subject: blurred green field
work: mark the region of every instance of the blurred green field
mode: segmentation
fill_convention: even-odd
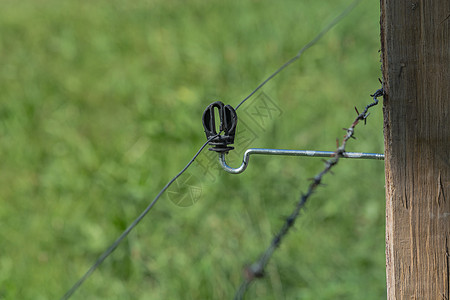
[[[235,106],[266,77],[292,56],[342,10],[350,1],[268,1],[213,1],[113,0],[84,1],[28,0],[18,1],[0,0],[0,263],[0,299],[59,299],[147,205],[170,178],[180,170],[205,141],[200,117],[206,106],[217,99]],[[180,180],[120,246],[74,295],[73,299],[231,299],[240,282],[244,265],[255,260],[268,244],[309,184],[308,180],[324,167],[319,158],[253,157],[247,171],[239,176],[219,172],[215,163],[203,169],[211,154],[206,152]],[[384,166],[382,162],[342,160],[308,204],[306,209],[269,264],[266,276],[251,286],[246,299],[385,299],[384,216]],[[353,12],[296,62],[263,88],[263,93],[278,109],[273,117],[265,118],[262,126],[251,112],[253,98],[238,110],[239,122],[251,129],[251,147],[334,150],[336,137],[343,137],[342,127],[348,127],[356,116],[353,107],[362,108],[371,101],[369,95],[379,88],[379,9],[377,1],[363,1]],[[357,126],[356,139],[350,141],[348,151],[383,152],[382,114],[381,105],[374,108],[366,126]],[[184,198],[185,207],[175,205],[171,199],[193,191],[185,186],[186,182],[196,188],[195,198]],[[248,137],[241,134],[237,139],[236,153],[241,153]]]

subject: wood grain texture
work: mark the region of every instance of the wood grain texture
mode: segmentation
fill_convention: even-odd
[[[450,26],[450,0],[381,0],[381,32],[383,79],[385,92],[384,101],[384,117],[386,184],[386,263],[388,299],[449,299],[450,199],[449,172],[450,168]]]

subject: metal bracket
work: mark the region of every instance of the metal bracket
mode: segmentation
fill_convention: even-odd
[[[251,148],[246,150],[244,154],[243,161],[240,167],[234,168],[229,166],[226,162],[225,157],[225,153],[219,153],[219,158],[220,164],[225,171],[232,174],[239,174],[245,171],[248,165],[250,156],[251,154],[267,155],[297,156],[318,157],[331,157],[336,153],[332,151],[323,151],[301,150],[268,149],[260,148]],[[370,153],[349,152],[345,152],[341,155],[344,158],[371,159],[384,160],[384,154]]]

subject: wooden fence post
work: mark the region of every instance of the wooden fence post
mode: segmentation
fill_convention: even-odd
[[[384,101],[384,116],[386,191],[386,263],[388,299],[438,299],[449,300],[450,204],[449,169],[450,171],[450,0],[381,0],[381,32],[383,79],[385,92]]]

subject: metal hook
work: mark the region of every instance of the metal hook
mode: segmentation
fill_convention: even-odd
[[[250,155],[254,154],[265,155],[272,155],[295,156],[320,157],[330,157],[336,153],[332,151],[324,151],[302,150],[269,149],[259,148],[251,148],[246,150],[243,157],[243,161],[240,167],[235,168],[231,167],[226,163],[225,156],[224,152],[219,153],[219,158],[220,164],[225,171],[232,174],[239,174],[245,171],[248,165],[249,161]],[[372,153],[348,152],[343,152],[343,158],[371,159],[384,160],[384,154]]]

